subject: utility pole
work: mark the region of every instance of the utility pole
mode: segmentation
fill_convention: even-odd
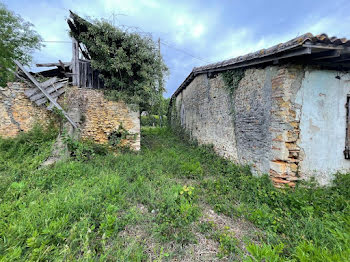
[[[158,111],[160,121],[160,125],[162,128],[162,111],[161,113],[162,100],[162,70],[160,66],[159,78],[158,80],[159,88],[158,86],[159,90],[159,107]],[[161,62],[161,47],[160,38],[158,38],[158,46],[159,58],[159,62]]]

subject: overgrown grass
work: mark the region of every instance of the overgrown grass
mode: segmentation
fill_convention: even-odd
[[[219,242],[219,257],[239,255],[241,260],[252,261],[350,261],[350,175],[338,176],[331,188],[316,188],[313,184],[302,185],[294,189],[275,190],[267,177],[258,178],[251,175],[248,167],[239,167],[215,155],[210,149],[190,144],[165,128],[143,129],[141,153],[128,152],[116,156],[103,150],[93,152],[92,157],[75,158],[44,169],[38,169],[42,161],[47,158],[56,135],[56,131],[37,128],[15,139],[0,140],[0,261],[27,260],[45,261],[60,260],[74,261],[80,260],[145,261],[149,259],[149,240],[156,242],[158,259],[167,260],[178,256],[177,249],[165,250],[168,245],[182,248],[197,241],[192,229],[199,227],[207,237]],[[237,239],[227,231],[214,231],[207,225],[198,224],[203,204],[210,204],[216,212],[232,217],[244,217],[259,227],[260,244],[247,241],[247,251],[238,250]],[[122,237],[128,228],[135,228],[141,226],[145,237],[130,236]],[[140,205],[145,207],[146,211],[140,209]]]

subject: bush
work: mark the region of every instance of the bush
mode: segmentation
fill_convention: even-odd
[[[167,122],[167,116],[165,116],[165,115],[161,117],[157,115],[150,115],[148,116],[141,116],[141,125],[144,126],[153,126],[157,127],[166,126]]]

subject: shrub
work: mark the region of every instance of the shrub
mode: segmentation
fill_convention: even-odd
[[[148,116],[141,116],[141,125],[144,126],[154,126],[158,127],[165,126],[167,123],[167,117],[168,116],[164,115],[161,117],[157,115],[150,115]]]

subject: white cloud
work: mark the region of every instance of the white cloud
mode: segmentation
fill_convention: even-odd
[[[195,38],[199,38],[204,33],[205,29],[203,25],[201,24],[196,24],[198,25],[194,25],[192,29],[192,34]]]
[[[209,8],[197,1],[174,1],[138,0],[64,0],[52,2],[48,0],[37,0],[35,6],[20,0],[15,1],[5,0],[9,8],[13,10],[34,24],[37,30],[45,40],[69,40],[68,32],[68,26],[65,19],[69,14],[68,10],[71,9],[84,17],[112,19],[112,14],[117,14],[115,24],[139,27],[140,31],[151,32],[156,40],[159,36],[162,41],[175,45],[177,49],[184,50],[192,55],[207,61],[219,61],[242,55],[283,42],[309,31],[315,34],[325,32],[330,35],[345,36],[350,36],[350,16],[345,16],[340,13],[333,12],[329,15],[314,15],[310,13],[297,17],[299,24],[284,28],[276,28],[267,30],[263,32],[248,21],[242,22],[236,21],[225,12],[225,7]],[[166,62],[173,71],[172,75],[176,75],[176,79],[170,81],[174,85],[181,82],[191,70],[193,66],[199,66],[206,63],[172,48],[164,47],[162,52],[165,56]],[[58,60],[71,60],[71,45],[66,43],[47,43],[45,48],[40,52],[35,53],[35,62],[54,62]],[[168,88],[170,93],[176,86]],[[275,18],[276,22],[282,15]]]

